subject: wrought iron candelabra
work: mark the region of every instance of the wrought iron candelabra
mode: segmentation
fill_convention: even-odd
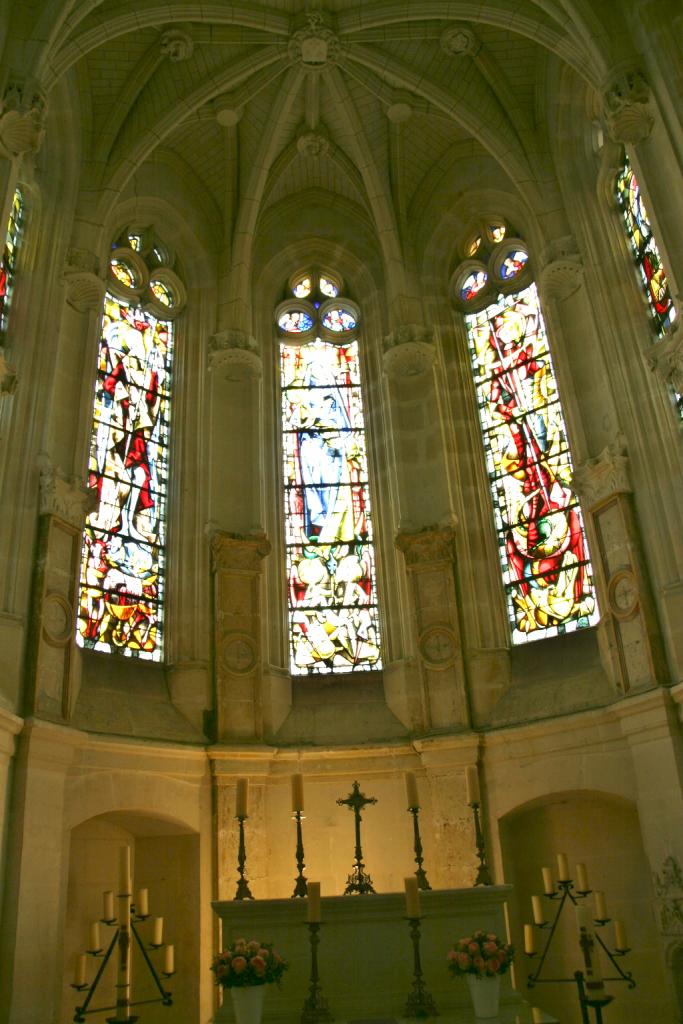
[[[319,975],[317,951],[320,939],[321,922],[307,922],[311,957],[311,964],[309,988],[309,993],[304,1002],[301,1020],[302,1024],[325,1024],[334,1020],[329,1008],[328,1003],[322,993]]]
[[[423,850],[419,828],[419,806],[413,806],[408,808],[413,817],[415,861],[417,865],[417,869],[415,875],[418,881],[418,887],[422,890],[431,890],[431,886],[427,879],[426,873],[423,867]]]
[[[304,859],[304,849],[301,823],[303,818],[302,812],[298,810],[293,814],[296,821],[297,844],[296,845],[296,860],[298,871],[292,898],[305,897],[308,892],[307,880],[303,872],[305,864]]]
[[[367,805],[376,804],[378,799],[365,797],[360,791],[360,786],[358,782],[354,781],[351,794],[346,798],[340,798],[336,801],[338,805],[345,805],[354,812],[355,832],[355,856],[353,870],[348,877],[344,895],[355,894],[376,894],[373,886],[371,877],[365,871],[361,842],[361,810]]]
[[[234,899],[237,900],[254,899],[245,876],[246,852],[244,830],[244,822],[248,816],[244,815],[237,815],[236,817],[239,823],[239,835],[238,858],[237,865],[239,878],[237,884],[236,893]]]
[[[531,958],[538,958],[538,967],[527,977],[527,987],[532,988],[541,983],[569,983],[577,986],[583,1024],[590,1024],[589,1008],[595,1011],[595,1024],[603,1024],[602,1009],[615,998],[605,991],[603,982],[625,982],[630,990],[637,986],[631,972],[623,971],[618,961],[630,952],[630,948],[616,948],[611,951],[596,930],[593,934],[587,927],[581,926],[579,942],[584,962],[584,969],[575,971],[571,977],[548,978],[540,976],[565,906],[568,902],[577,908],[592,892],[590,888],[575,889],[573,879],[559,880],[551,891],[545,893],[545,898],[558,904],[553,921],[535,922],[535,926],[549,934],[541,954],[525,949],[526,955]],[[596,943],[603,951],[617,974],[603,979],[599,973]],[[593,918],[593,928],[601,929],[611,921],[609,917]]]
[[[408,922],[413,949],[413,979],[411,991],[406,1002],[405,1011],[405,1016],[411,1018],[427,1018],[437,1016],[438,1012],[433,998],[427,989],[424,981],[421,963],[420,948],[421,934],[419,917],[405,918]]]
[[[475,886],[482,885],[494,885],[488,865],[484,836],[480,814],[480,803],[476,801],[468,803],[473,812],[477,853],[479,864],[475,881]]]

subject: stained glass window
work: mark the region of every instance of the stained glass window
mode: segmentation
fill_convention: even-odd
[[[97,496],[97,508],[86,519],[81,565],[79,615],[77,641],[82,647],[154,660],[161,660],[164,574],[165,510],[167,495],[170,394],[173,347],[173,325],[109,293],[105,299],[96,381],[88,479]]]
[[[676,316],[676,312],[660,253],[652,232],[651,226],[637,179],[627,160],[616,181],[616,194],[618,203],[623,215],[627,233],[658,335],[664,334],[671,326]]]
[[[380,638],[358,343],[355,338],[337,344],[317,338],[306,345],[280,344],[284,477],[284,499],[289,618],[290,663],[292,674],[335,673],[381,668]]]
[[[524,268],[528,260],[528,253],[521,249],[512,249],[506,253],[500,265],[499,275],[503,281],[508,281],[519,275]]]
[[[8,222],[4,249],[0,266],[0,341],[4,336],[7,330],[8,318],[14,285],[17,255],[22,233],[24,214],[24,202],[21,190],[17,188],[14,193],[12,205]]]
[[[515,644],[569,632],[595,624],[598,615],[585,532],[577,498],[571,487],[572,461],[536,287],[532,284],[516,294],[500,297],[483,311],[467,315],[466,320],[495,518],[500,558]]]
[[[464,280],[460,289],[460,294],[463,301],[469,301],[481,291],[486,285],[489,278],[485,270],[476,270],[469,274]]]
[[[322,318],[322,322],[323,326],[332,331],[340,333],[356,329],[356,322],[351,313],[342,308],[335,308],[327,311]]]
[[[294,309],[286,311],[279,317],[278,324],[281,329],[290,333],[304,333],[308,331],[313,327],[314,323],[312,316],[306,312]]]

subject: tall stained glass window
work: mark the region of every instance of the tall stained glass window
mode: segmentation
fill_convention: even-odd
[[[109,291],[105,297],[94,394],[94,405],[87,484],[96,492],[96,509],[87,517],[82,551],[77,642],[84,648],[159,661],[163,653],[163,610],[171,400],[174,330],[169,314],[178,312],[184,297],[182,285],[170,269],[148,271],[144,259],[134,249],[118,247],[111,257]],[[160,296],[155,285],[160,276],[165,289]]]
[[[463,304],[492,499],[502,573],[514,644],[564,634],[596,623],[598,616],[591,568],[580,506],[571,486],[572,461],[538,294],[529,272],[526,249],[521,241],[511,238],[492,249],[487,266],[494,291],[480,299],[472,312]],[[471,274],[470,261],[465,262],[459,276]]]
[[[309,272],[290,282],[290,298],[278,306],[276,318],[281,338],[280,357],[285,533],[289,620],[290,667],[293,674],[338,673],[381,668],[380,637],[358,342],[356,336],[359,315],[355,304],[338,296],[341,285],[332,275]]]
[[[7,330],[8,318],[15,278],[17,256],[22,233],[24,214],[24,202],[21,190],[17,188],[14,193],[12,205],[8,222],[0,270],[0,342],[4,337]]]

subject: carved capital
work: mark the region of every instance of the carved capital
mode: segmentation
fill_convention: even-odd
[[[575,490],[585,502],[588,508],[592,509],[614,495],[620,493],[628,493],[632,491],[628,471],[628,458],[624,450],[623,444],[620,439],[606,447],[597,457],[588,460],[581,466],[574,470],[572,485]]]
[[[294,32],[290,40],[288,50],[290,58],[293,62],[299,62],[310,70],[321,69],[331,63],[335,63],[340,57],[342,49],[339,38],[326,23],[325,19],[322,13],[318,11],[312,11],[305,14],[306,26]]]
[[[451,57],[476,56],[481,47],[481,42],[469,25],[462,23],[457,23],[450,26],[443,31],[440,38],[440,46],[442,51]]]
[[[654,122],[654,117],[650,108],[650,89],[644,74],[638,68],[617,71],[609,79],[603,91],[603,113],[606,125],[610,135],[615,142],[627,144],[637,144],[643,141],[650,135]]]
[[[42,455],[39,462],[40,474],[40,515],[56,515],[79,531],[83,528],[86,516],[95,509],[97,501],[96,490],[85,488],[81,483],[67,477],[59,467],[54,466],[46,455]]]
[[[302,132],[297,139],[297,150],[303,156],[310,158],[325,156],[329,152],[330,144],[326,135],[322,132],[318,130]]]
[[[165,32],[161,37],[160,50],[163,56],[167,57],[170,62],[175,63],[181,62],[187,60],[192,56],[194,48],[194,43],[189,33],[176,28]]]
[[[646,361],[652,371],[656,372],[675,393],[679,395],[683,394],[683,332],[676,324],[676,329],[666,339],[655,344],[646,354]],[[677,297],[676,307],[681,308],[678,304],[679,301]]]
[[[397,378],[422,375],[430,369],[434,362],[436,354],[432,329],[421,325],[403,325],[391,334],[386,336],[383,343],[384,353],[383,358],[385,371],[391,377]]]
[[[433,525],[416,532],[399,532],[395,540],[396,547],[404,554],[406,565],[409,569],[424,565],[431,565],[438,563],[452,562],[454,557],[453,547],[455,532],[452,527],[441,527]]]
[[[91,311],[101,311],[106,289],[105,282],[93,272],[79,269],[67,263],[63,275],[63,279],[67,289],[67,302],[80,312]]]
[[[271,545],[264,533],[247,536],[218,530],[214,530],[211,536],[211,552],[213,571],[231,571],[260,573],[262,569],[261,561],[271,552]]]
[[[17,379],[16,372],[13,366],[6,361],[4,348],[0,347],[0,394],[12,394],[16,387]]]
[[[583,277],[583,264],[574,237],[569,235],[555,240],[548,245],[543,253],[542,266],[540,277],[540,285],[542,293],[550,298],[565,299],[580,287]]]
[[[45,132],[46,101],[45,94],[35,81],[10,72],[4,89],[0,111],[0,154],[11,159],[26,153],[36,153],[39,149]]]
[[[258,345],[254,338],[244,332],[234,329],[227,329],[213,335],[209,340],[209,371],[218,373],[230,380],[239,380],[247,378],[260,376],[262,371],[262,363]]]

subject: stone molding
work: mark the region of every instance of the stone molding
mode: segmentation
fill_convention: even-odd
[[[481,48],[481,42],[471,28],[466,23],[457,23],[450,26],[443,31],[440,38],[440,49],[450,57],[476,56]]]
[[[40,457],[40,495],[39,510],[41,515],[55,515],[79,531],[83,529],[85,518],[96,506],[97,497],[95,491],[84,487],[73,479],[68,478],[59,467],[54,466],[46,455]]]
[[[585,462],[574,470],[572,485],[581,498],[585,500],[587,507],[592,509],[618,493],[630,493],[632,489],[628,469],[629,460],[625,452],[621,440],[605,447],[599,455]]]
[[[383,347],[384,351],[383,358],[385,372],[392,378],[399,378],[423,375],[433,366],[436,356],[433,329],[422,325],[409,324],[402,326],[384,338]]]
[[[163,56],[168,58],[169,62],[176,63],[186,61],[193,55],[194,45],[192,38],[187,32],[175,28],[162,33],[160,44],[160,51]]]
[[[221,373],[228,379],[240,379],[246,377],[259,377],[262,372],[262,362],[257,341],[245,332],[235,329],[226,329],[211,336],[209,340],[209,352],[208,363],[210,371]]]
[[[440,527],[434,524],[416,532],[398,532],[395,541],[396,546],[404,555],[408,570],[425,565],[431,565],[439,563],[453,562],[454,558],[453,545],[456,531],[451,527]]]
[[[336,63],[341,55],[342,51],[342,46],[339,38],[326,23],[325,19],[322,13],[318,11],[308,11],[305,16],[307,25],[293,33],[288,46],[288,51],[291,61],[300,63],[308,70],[322,69],[331,63]]]
[[[16,388],[17,381],[17,377],[15,369],[11,364],[7,362],[4,348],[0,347],[0,395],[5,394],[13,394]]]
[[[0,111],[0,155],[12,159],[27,153],[36,153],[40,148],[45,132],[46,104],[45,94],[35,81],[14,73],[10,73],[4,89]]]
[[[652,371],[656,372],[660,378],[678,394],[683,394],[683,333],[677,323],[670,336],[659,342],[655,343],[645,356],[646,361]],[[679,304],[682,300],[677,296],[675,301],[677,309],[683,308]]]
[[[654,116],[650,107],[650,87],[642,71],[637,68],[630,68],[613,73],[603,90],[602,100],[604,120],[611,138],[616,142],[627,144],[637,144],[648,138],[654,125]]]
[[[261,561],[271,552],[271,545],[264,533],[248,536],[216,530],[212,534],[210,543],[211,547],[212,567],[214,572],[223,571],[245,571],[259,574],[262,570]]]
[[[584,268],[582,259],[575,240],[572,235],[568,235],[551,242],[544,252],[542,268],[540,274],[540,287],[543,294],[550,298],[565,299],[575,292],[582,285]]]

